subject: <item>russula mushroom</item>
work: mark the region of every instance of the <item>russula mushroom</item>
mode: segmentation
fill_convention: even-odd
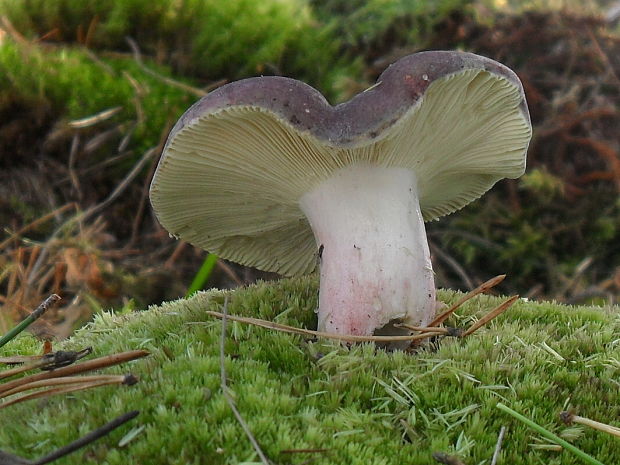
[[[171,234],[235,262],[284,275],[296,275],[311,272],[320,262],[319,330],[356,335],[407,333],[393,324],[426,325],[435,314],[435,286],[424,222],[456,211],[489,190],[499,179],[519,177],[525,170],[525,155],[531,136],[531,126],[521,82],[510,69],[490,59],[468,53],[435,51],[418,53],[399,60],[382,73],[375,85],[343,104],[331,106],[319,92],[302,82],[282,77],[255,77],[222,86],[195,103],[180,119],[170,133],[150,188],[151,201],[158,219]]]

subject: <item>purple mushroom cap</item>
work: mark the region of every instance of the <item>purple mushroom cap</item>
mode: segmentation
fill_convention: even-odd
[[[432,51],[406,56],[387,68],[374,85],[345,103],[333,106],[315,89],[297,80],[281,77],[257,77],[230,83],[208,94],[188,109],[171,131],[150,188],[151,203],[160,222],[171,234],[234,262],[285,275],[305,274],[316,268],[319,248],[322,252],[319,327],[338,332],[369,334],[393,320],[418,324],[428,322],[434,307],[434,286],[424,222],[456,211],[489,190],[499,179],[519,177],[525,171],[526,153],[532,130],[522,85],[513,71],[490,59],[464,52]]]
[[[235,262],[287,275],[311,272],[316,266],[316,248],[312,232],[297,203],[305,189],[290,190],[290,184],[304,177],[303,186],[313,187],[330,174],[320,166],[312,166],[304,145],[306,140],[326,148],[329,158],[342,149],[375,144],[406,115],[425,104],[435,105],[425,94],[435,83],[462,74],[493,77],[488,93],[480,95],[478,106],[495,97],[495,87],[509,88],[501,95],[505,103],[502,114],[494,113],[489,117],[494,123],[509,115],[512,123],[521,126],[518,140],[511,134],[512,139],[499,147],[505,153],[493,153],[497,161],[486,161],[463,172],[454,169],[454,160],[428,160],[437,168],[421,183],[420,202],[424,219],[431,220],[459,209],[488,190],[498,179],[519,177],[525,170],[525,154],[531,134],[529,116],[521,83],[510,69],[490,59],[470,53],[443,51],[431,51],[406,56],[387,68],[372,87],[343,104],[332,107],[318,91],[302,82],[284,77],[255,77],[227,84],[208,94],[187,110],[171,130],[151,186],[151,202],[160,221],[171,234]],[[465,117],[456,104],[437,109],[448,121],[447,128]],[[429,132],[415,137],[429,139],[438,147],[446,144],[447,134],[428,123]],[[495,133],[489,133],[488,125],[480,125],[476,144],[485,144],[489,137],[506,137],[500,128],[492,128]],[[297,138],[292,147],[273,144],[278,136],[285,133]],[[259,134],[241,125],[253,126],[252,119],[269,120]],[[458,91],[465,94],[473,79],[453,79]],[[269,160],[257,158],[256,145],[260,145],[272,155]],[[262,171],[270,174],[270,178],[258,183],[255,177],[263,176]],[[377,155],[377,163],[391,165]],[[198,134],[195,142],[186,136]]]

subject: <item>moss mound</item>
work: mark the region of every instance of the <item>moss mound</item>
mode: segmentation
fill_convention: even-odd
[[[556,450],[530,430],[494,407],[500,401],[562,436],[606,464],[617,463],[620,452],[618,440],[595,431],[561,425],[557,413],[570,407],[583,416],[614,424],[620,412],[617,384],[620,362],[618,308],[571,307],[520,300],[509,312],[465,340],[447,339],[412,354],[401,352],[389,353],[367,344],[346,348],[329,341],[318,341],[229,322],[225,345],[227,378],[239,409],[267,456],[275,463],[330,463],[377,464],[432,463],[431,452],[449,452],[472,464],[490,460],[501,426],[508,426],[500,463],[523,464],[539,463],[568,465],[582,463],[567,453]],[[123,450],[115,446],[128,427],[69,457],[64,463],[192,463],[235,464],[258,459],[220,391],[220,351],[221,321],[205,318],[204,309],[220,310],[228,294],[228,313],[258,317],[299,326],[314,327],[317,288],[315,278],[301,278],[226,292],[212,291],[145,311],[116,316],[104,313],[62,346],[77,349],[92,344],[97,355],[139,348],[148,349],[153,355],[116,370],[140,376],[139,384],[125,388],[106,388],[46,401],[21,404],[2,411],[1,448],[30,458],[68,442],[124,412],[137,408],[142,412],[132,427],[145,427]],[[450,324],[464,326],[499,303],[498,297],[481,296],[463,306]],[[0,355],[31,352],[37,347],[32,339],[24,336],[1,350]],[[441,300],[454,302],[460,295],[442,291]],[[289,453],[301,449],[321,449],[313,454]]]

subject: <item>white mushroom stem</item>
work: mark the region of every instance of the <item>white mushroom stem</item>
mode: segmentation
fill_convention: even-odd
[[[435,310],[435,288],[432,268],[424,224],[420,209],[415,174],[408,169],[379,167],[359,164],[343,168],[301,198],[300,204],[313,230],[320,253],[320,287],[318,317],[319,330],[334,333],[360,335],[385,334],[402,334],[406,331],[392,327],[394,323],[401,322],[424,327],[433,317]]]

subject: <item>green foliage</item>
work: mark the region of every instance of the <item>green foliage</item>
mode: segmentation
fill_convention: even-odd
[[[544,437],[550,440],[555,444],[561,445],[565,450],[569,451],[579,457],[587,463],[594,465],[604,465],[599,461],[572,445],[571,443],[552,433],[548,430],[533,422],[526,417],[511,409],[500,402],[497,407],[526,424],[531,428],[540,433]]]
[[[94,59],[83,49],[71,47],[43,49],[33,46],[23,46],[9,41],[0,46],[0,110],[3,102],[21,101],[51,109],[57,118],[67,120],[83,118],[114,107],[121,107],[122,111],[104,124],[137,123],[134,134],[135,147],[140,150],[157,144],[162,132],[172,120],[177,118],[195,98],[180,90],[173,88],[148,74],[131,58]],[[167,76],[166,70],[149,64],[162,75]],[[125,124],[123,128],[127,132],[131,125]]]
[[[239,410],[267,456],[277,463],[303,462],[307,457],[282,454],[283,449],[328,449],[312,456],[314,463],[386,464],[431,463],[431,452],[457,453],[464,462],[475,464],[490,460],[501,425],[508,428],[502,451],[502,464],[523,465],[535,463],[578,465],[578,459],[566,453],[544,449],[548,442],[495,407],[500,401],[607,464],[616,463],[620,448],[617,440],[600,432],[563,427],[556,415],[571,406],[581,415],[614,425],[620,412],[616,381],[620,368],[620,347],[616,342],[620,324],[618,308],[570,307],[520,300],[504,315],[465,340],[446,339],[415,354],[383,351],[368,343],[347,348],[333,342],[274,332],[229,321],[225,343],[227,380]],[[62,347],[76,349],[92,344],[97,355],[138,348],[151,350],[152,356],[111,371],[136,373],[141,381],[135,386],[81,392],[42,404],[26,403],[4,410],[0,441],[3,449],[31,458],[68,442],[124,412],[137,408],[142,412],[132,427],[145,427],[124,449],[115,446],[130,429],[116,431],[95,445],[66,459],[65,464],[186,463],[235,464],[256,461],[255,453],[221,393],[219,345],[222,323],[203,314],[206,309],[221,311],[225,295],[229,296],[228,313],[255,316],[297,326],[316,326],[317,280],[311,277],[260,285],[227,293],[212,291],[146,311],[119,316],[103,313]],[[498,298],[482,296],[465,305],[448,324],[466,326],[499,303]],[[0,355],[39,352],[30,338],[21,337],[1,350]],[[458,293],[440,292],[440,297],[449,304],[459,298]]]
[[[198,291],[204,289],[205,286],[218,260],[217,254],[208,253],[203,262],[200,268],[194,277],[190,284],[186,293],[186,298],[192,295]]]
[[[373,59],[384,49],[387,41],[389,48],[405,45],[423,47],[428,39],[433,27],[439,21],[446,18],[450,12],[457,10],[461,11],[473,3],[472,0],[447,0],[436,2],[418,0],[310,0],[318,18],[334,30],[344,49],[350,54],[363,54]]]
[[[122,1],[44,0],[0,0],[0,8],[16,29],[30,38],[45,36],[47,40],[68,43],[63,48],[17,45],[6,39],[0,49],[0,110],[9,97],[43,108],[50,108],[50,113],[70,118],[81,118],[115,106],[124,108],[113,121],[141,121],[134,135],[140,149],[154,145],[159,141],[161,131],[196,99],[146,74],[130,57],[119,57],[118,51],[128,52],[127,36],[133,38],[142,50],[148,66],[167,77],[174,73],[193,77],[194,82],[228,81],[260,74],[284,74],[303,80],[316,87],[335,103],[350,95],[349,81],[363,79],[361,49],[383,36],[391,26],[407,23],[397,34],[399,43],[414,42],[419,39],[420,28],[410,23],[414,17],[421,24],[432,24],[453,8],[465,5],[470,0],[448,0],[432,4],[408,0],[372,1],[355,8],[340,1],[310,2],[304,0],[236,0],[232,1],[204,0],[126,0]],[[97,57],[87,51],[76,45],[84,45],[98,53]]]
[[[315,0],[231,0],[227,1],[211,0],[125,0],[121,1],[45,0],[0,0],[0,6],[17,30],[30,36],[44,36],[64,42],[78,42],[96,50],[128,51],[126,37],[133,38],[145,54],[156,57],[157,62],[171,66],[175,73],[193,77],[202,81],[234,80],[259,74],[284,74],[303,80],[319,89],[332,101],[337,102],[348,96],[346,79],[361,79],[363,61],[372,61],[385,45],[413,45],[420,48],[434,25],[452,11],[470,5],[473,0],[443,0],[439,2],[427,2],[419,0],[375,0],[371,1]]]
[[[556,197],[564,194],[564,186],[561,179],[544,169],[538,168],[534,168],[522,176],[520,179],[521,188],[527,190],[540,194],[541,200],[545,198],[552,200]]]
[[[85,2],[81,0],[26,0],[22,2],[2,0],[0,4],[17,29],[33,35],[43,35],[51,31],[58,31],[56,35],[64,41],[81,41],[96,49],[127,50],[126,36],[132,37],[146,54],[157,56],[159,61],[170,64],[177,73],[194,76],[206,80],[232,80],[264,73],[271,74],[279,70],[284,52],[301,56],[308,52],[320,59],[316,62],[335,64],[335,48],[327,46],[332,37],[326,37],[314,23],[311,12],[304,0],[234,0],[230,1],[208,0],[162,0],[152,1],[138,0]],[[319,85],[321,81],[311,78],[312,84]],[[300,49],[299,44],[305,44],[309,49]]]
[[[536,168],[519,180],[519,203],[516,207],[508,202],[510,195],[505,189],[496,188],[481,200],[472,203],[462,211],[427,226],[430,237],[440,237],[446,250],[469,271],[496,274],[509,273],[507,293],[519,289],[522,293],[539,285],[543,285],[548,295],[558,295],[565,282],[574,275],[578,263],[587,258],[598,264],[597,269],[612,272],[614,264],[620,263],[620,204],[608,202],[615,195],[607,190],[593,191],[589,196],[570,201],[563,192],[563,184],[557,177]],[[586,279],[591,282],[603,277],[595,275]]]

